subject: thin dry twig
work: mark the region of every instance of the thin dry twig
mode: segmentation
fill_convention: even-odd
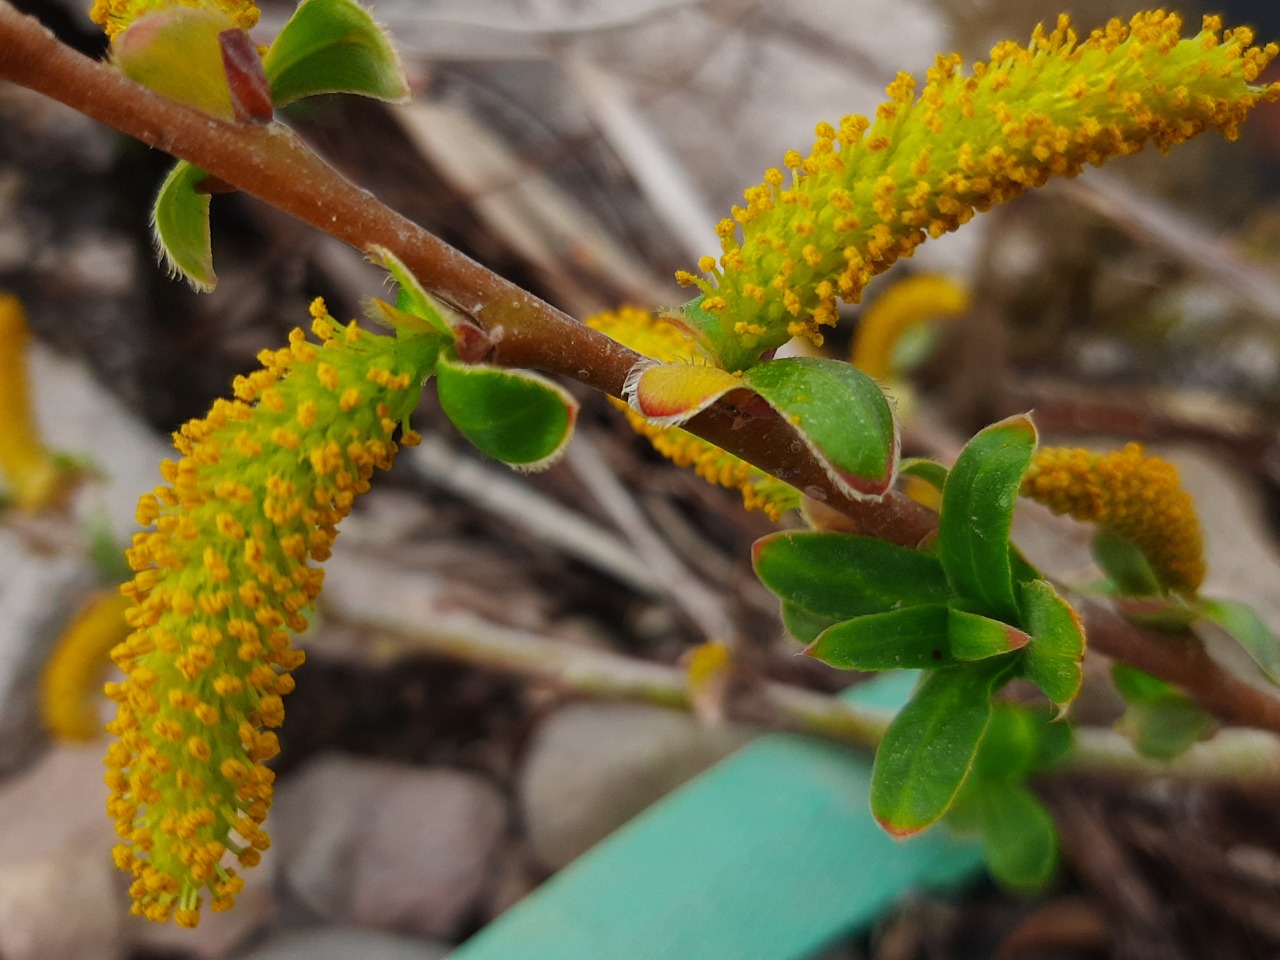
[[[665,592],[662,580],[649,569],[642,557],[614,534],[545,496],[510,475],[509,471],[490,468],[457,453],[436,437],[424,437],[421,445],[407,452],[411,468],[429,482],[475,504],[490,513],[520,527],[577,559],[613,577],[645,596],[658,596]]]
[[[645,565],[667,594],[697,626],[706,638],[728,643],[737,637],[737,631],[720,596],[708,588],[680,559],[656,531],[630,493],[618,479],[590,438],[580,431],[567,453],[567,462],[589,488],[599,504],[629,540]]]
[[[376,630],[377,642],[373,654],[381,659],[426,653],[552,683],[564,689],[596,698],[640,701],[685,710],[694,710],[685,670],[491,623],[474,613],[413,604],[389,605],[359,586],[362,580],[348,585],[339,572],[323,599],[326,614],[336,619]],[[1109,730],[1076,728],[1073,750],[1054,772],[1100,772],[1125,776],[1160,775],[1184,779],[1234,779],[1272,782],[1280,778],[1280,738],[1254,730],[1224,730],[1171,763],[1160,763],[1138,756],[1126,740]],[[875,747],[887,727],[892,714],[852,705],[841,698],[777,682],[767,682],[747,688],[731,689],[724,705],[727,718],[864,747]],[[370,573],[366,568],[361,575],[382,581],[397,576],[393,571]]]

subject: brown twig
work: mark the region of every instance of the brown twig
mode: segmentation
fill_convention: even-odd
[[[638,354],[585,326],[476,263],[342,177],[283,125],[242,125],[217,119],[161,96],[60,43],[46,28],[0,0],[0,77],[46,95],[120,131],[192,163],[229,184],[365,252],[378,245],[391,250],[433,292],[478,322],[496,345],[491,359],[506,366],[537,368],[575,379],[617,397]],[[693,419],[686,428],[801,489],[812,498],[853,519],[859,532],[915,547],[936,528],[936,515],[895,492],[880,501],[852,501],[839,492],[784,421],[750,417],[733,407],[721,403]],[[1172,641],[1132,626],[1112,614],[1090,610],[1091,640],[1095,648],[1183,687],[1195,700],[1222,719],[1280,732],[1280,701],[1229,676],[1193,642]]]
[[[65,46],[36,21],[0,0],[0,76],[54,98],[109,126],[192,163],[225,182],[365,252],[379,245],[396,254],[428,289],[482,325],[496,345],[490,360],[506,366],[536,368],[577,380],[616,397],[639,355],[582,324],[463,255],[341,176],[285,127],[242,125],[220,120],[161,96]],[[822,468],[809,454],[792,450],[795,435],[784,422],[745,418],[741,411],[721,405],[687,423],[686,428],[841,510],[857,516],[867,532],[900,542],[914,543],[912,534],[929,512],[894,493],[883,502],[897,507],[887,513],[881,503],[851,501],[834,487]],[[903,516],[914,517],[914,524],[902,525]]]

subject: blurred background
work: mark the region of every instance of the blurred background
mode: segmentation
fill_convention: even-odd
[[[137,494],[153,486],[170,430],[207,409],[262,348],[279,346],[318,294],[344,319],[384,281],[357,253],[242,195],[217,196],[212,207],[217,290],[200,297],[156,267],[147,217],[170,160],[27,90],[0,84],[0,287],[24,303],[36,341],[31,358],[37,415],[49,444],[96,467],[69,511],[0,515],[0,959],[442,957],[630,818],[757,735],[762,726],[583,696],[568,684],[460,661],[444,639],[516,631],[562,650],[599,651],[672,668],[699,642],[728,641],[752,675],[832,694],[852,678],[799,658],[750,566],[749,545],[776,525],[654,455],[602,398],[578,391],[584,407],[571,455],[546,473],[520,478],[472,453],[425,398],[415,422],[426,443],[403,456],[345,523],[281,737],[279,801],[269,824],[276,843],[233,913],[209,916],[195,934],[135,923],[105,851],[113,842],[100,776],[103,744],[51,739],[40,720],[40,673],[78,605],[110,578],[110,542],[128,542]],[[1124,0],[814,0],[380,0],[374,13],[399,41],[416,97],[400,107],[351,98],[314,98],[287,110],[287,121],[350,178],[481,262],[579,318],[614,306],[681,303],[672,273],[719,249],[713,225],[786,149],[809,147],[814,122],[873,111],[896,70],[923,73],[938,52],[958,50],[969,60],[1067,9],[1082,30],[1148,6]],[[1207,591],[1248,601],[1280,629],[1280,108],[1260,107],[1234,144],[1209,134],[1162,156],[1150,151],[1024,197],[930,244],[867,290],[867,304],[911,274],[941,273],[970,292],[974,308],[930,330],[900,384],[908,454],[948,458],[982,424],[1031,408],[1047,441],[1108,448],[1134,438],[1173,458],[1199,503],[1211,561]],[[980,877],[945,893],[911,895],[865,926],[836,934],[822,960],[990,957],[1273,957],[1280,953],[1280,823],[1273,790],[1075,777],[1042,785],[1061,828],[1065,867],[1046,893],[1013,898]],[[1049,573],[1075,583],[1091,576],[1087,533],[1030,509],[1018,518],[1019,542]],[[99,57],[106,43],[78,2],[19,0],[70,45]],[[1269,0],[1177,4],[1191,25],[1211,11],[1280,39],[1280,9]],[[1119,709],[1101,671],[1078,709],[1085,720],[1108,723]],[[824,349],[845,357],[864,308],[852,306]],[[292,7],[268,1],[254,38],[269,39]]]

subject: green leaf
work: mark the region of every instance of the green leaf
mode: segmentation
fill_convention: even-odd
[[[991,720],[975,761],[974,776],[987,780],[1022,780],[1028,773],[1048,767],[1063,756],[1071,746],[1071,725],[1054,722],[1048,710],[1014,703],[996,703]]]
[[[987,613],[1009,622],[1017,622],[1018,614],[1010,556],[1009,533],[1018,489],[1036,447],[1037,433],[1028,416],[1021,414],[981,430],[965,447],[947,476],[939,522],[939,555],[951,585],[959,596],[980,602]]]
[[[369,248],[369,253],[378,260],[392,275],[399,287],[396,308],[417,317],[439,332],[448,335],[452,342],[455,334],[447,318],[448,310],[426,290],[403,262],[387,248],[374,245]]]
[[[940,603],[908,607],[890,612],[859,617],[829,627],[805,650],[806,654],[837,668],[871,671],[898,669],[926,669],[953,665],[955,661],[948,651],[948,608]]]
[[[797,604],[784,600],[781,604],[781,617],[784,627],[791,636],[805,645],[811,644],[822,632],[838,621],[815,613]]]
[[[1019,590],[1023,614],[1022,625],[1032,639],[1024,650],[1024,674],[1034,683],[1059,707],[1069,704],[1078,694],[1083,679],[1082,664],[1085,647],[1085,637],[1080,619],[1074,610],[1046,580],[1037,580],[1020,584]]]
[[[578,408],[577,401],[561,387],[538,375],[525,371],[480,364],[466,364],[442,354],[436,371],[439,401],[446,416],[470,442],[487,455],[523,470],[538,470],[550,466],[564,451],[571,436]]]
[[[1226,632],[1244,649],[1273,684],[1280,684],[1280,645],[1268,626],[1251,607],[1238,601],[1226,600],[1202,599],[1197,608],[1202,620],[1212,623]]]
[[[1170,696],[1131,704],[1115,725],[1115,729],[1130,739],[1138,753],[1154,759],[1167,761],[1176,758],[1215,729],[1215,720],[1184,696],[1176,693]]]
[[[181,276],[198,292],[209,292],[216,286],[217,278],[212,265],[209,194],[197,192],[196,187],[209,175],[186,161],[179,160],[164,181],[155,200],[151,222],[155,244],[171,274]]]
[[[1128,705],[1125,714],[1115,723],[1115,728],[1133,742],[1135,749],[1143,755],[1161,760],[1172,760],[1214,730],[1214,720],[1178,689],[1162,680],[1136,668],[1116,662],[1111,668],[1112,681],[1117,691]]]
[[[273,103],[280,108],[299,99],[317,94],[348,93],[395,101],[408,100],[410,92],[399,57],[386,35],[366,10],[350,0],[304,0],[277,36],[264,59],[264,69],[271,86]]]
[[[1009,653],[1026,645],[1029,639],[1026,633],[1008,624],[967,611],[953,601],[948,609],[948,629],[951,653],[957,660],[966,661],[978,660]]]
[[[1110,672],[1113,684],[1122,698],[1130,704],[1152,703],[1178,695],[1176,688],[1162,680],[1143,671],[1123,663],[1112,663]]]
[[[1148,596],[1160,594],[1162,589],[1159,579],[1144,553],[1129,539],[1110,530],[1102,529],[1093,537],[1092,552],[1097,564],[1120,593],[1135,596]]]
[[[864,498],[882,497],[894,480],[899,453],[899,439],[895,413],[877,382],[847,363],[830,359],[808,358],[786,358],[761,362],[742,374],[741,384],[756,391],[793,426],[802,440],[825,469],[834,484],[848,496]]]
[[[893,836],[904,837],[924,829],[945,814],[968,776],[992,713],[992,695],[1009,675],[1011,664],[1004,659],[945,668],[927,673],[906,707],[894,718],[879,746],[872,769],[871,807],[876,820]]]
[[[942,464],[929,458],[903,458],[899,467],[899,475],[914,476],[927,482],[940,492],[944,489],[949,470]]]
[[[1039,800],[1021,783],[1012,781],[994,781],[984,784],[971,801],[976,805],[984,839],[984,858],[993,877],[1003,885],[1022,890],[1041,888],[1050,880],[1056,866],[1058,849],[1057,832],[1051,817]]]
[[[396,331],[399,336],[421,337],[435,341],[441,350],[454,346],[455,340],[454,335],[440,332],[436,324],[413,313],[390,304],[378,298],[370,297],[362,300],[365,315],[374,322]],[[434,372],[434,364],[428,374]]]
[[[836,621],[911,605],[946,602],[950,593],[939,561],[932,555],[867,537],[848,534],[811,531],[787,531],[764,537],[753,545],[753,560],[757,574],[765,586],[784,600]]]

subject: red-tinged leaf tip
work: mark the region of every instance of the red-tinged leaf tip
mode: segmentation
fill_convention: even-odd
[[[1038,441],[1038,431],[1031,417],[1031,412],[1011,416],[992,425],[989,429],[1009,428],[1024,432],[1029,435],[1034,443]]]
[[[643,360],[631,370],[624,386],[623,395],[634,409],[655,424],[668,426],[682,423],[708,407],[728,392],[742,387],[739,378],[721,368],[703,364],[666,364]]]
[[[753,567],[757,566],[759,562],[764,550],[781,537],[785,536],[784,532],[765,536],[758,539],[751,544],[751,558]]]
[[[223,67],[226,75],[236,118],[241,123],[263,125],[272,122],[274,114],[270,87],[256,46],[244,30],[237,28],[222,31],[218,35]]]
[[[896,826],[888,820],[875,817],[876,821],[883,830],[893,839],[900,842],[909,839],[922,831],[928,825],[913,827],[904,827]]]
[[[1005,633],[1008,639],[1008,650],[1014,651],[1024,647],[1031,639],[1029,635],[1023,631],[1009,625],[1005,625]]]

